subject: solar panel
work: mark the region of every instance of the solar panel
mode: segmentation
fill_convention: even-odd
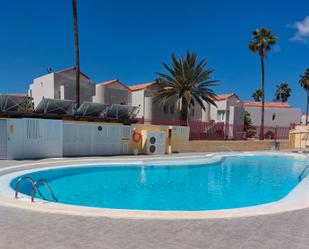
[[[27,102],[29,99],[29,97],[25,95],[26,96],[20,95],[14,95],[4,94],[0,94],[0,111],[3,112],[17,112],[19,108],[20,108],[22,104],[27,103]]]
[[[113,104],[108,110],[106,116],[107,118],[116,119],[125,119],[123,120],[131,119],[135,118],[139,110],[139,107],[135,106],[122,105],[118,104]]]
[[[106,104],[97,103],[87,102],[83,102],[81,106],[78,109],[75,114],[76,116],[87,117],[97,117],[101,115],[107,111],[108,105]]]
[[[66,100],[55,99],[43,98],[36,108],[35,107],[35,112],[39,113],[50,114],[61,114],[72,115],[74,111],[74,108],[76,104],[74,101]]]

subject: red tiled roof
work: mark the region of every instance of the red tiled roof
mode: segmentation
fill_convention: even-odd
[[[118,80],[119,79],[116,79],[112,80],[104,82],[98,83],[98,85],[105,86],[115,83],[118,83],[130,91],[131,91],[131,89],[123,83]]]
[[[156,82],[148,82],[150,83],[137,84],[137,85],[130,86],[128,87],[132,90],[130,91],[136,91],[145,89],[154,84]]]
[[[75,70],[75,67],[72,67],[65,69],[55,72],[56,73],[60,74],[63,73]],[[80,71],[80,75],[81,74],[88,79],[90,79],[87,75]]]
[[[225,100],[231,97],[236,96],[238,100],[240,98],[234,93],[229,93],[227,94],[223,94],[217,95],[215,96],[215,100],[219,101],[221,100]]]
[[[14,96],[19,96],[24,97],[28,96],[28,94],[24,93],[9,93],[5,95]]]
[[[265,107],[280,108],[291,108],[291,107],[288,103],[278,102],[265,102]],[[257,102],[245,101],[243,102],[245,107],[260,107],[262,106],[262,102]]]

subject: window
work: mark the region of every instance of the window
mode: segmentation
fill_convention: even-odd
[[[171,105],[170,108],[170,114],[174,114],[175,109],[174,111],[175,108],[174,105]]]
[[[226,112],[224,111],[218,111],[217,114],[217,120],[220,121],[225,121],[226,117]]]
[[[166,105],[164,105],[163,110],[164,114],[168,114],[168,108],[169,110],[168,106],[169,107],[166,103]]]

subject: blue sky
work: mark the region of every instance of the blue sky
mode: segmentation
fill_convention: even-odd
[[[154,72],[163,71],[162,62],[169,62],[171,53],[181,54],[188,50],[197,52],[200,58],[207,58],[209,67],[215,70],[213,78],[221,80],[220,86],[213,88],[218,93],[236,92],[242,99],[251,99],[252,91],[260,87],[260,67],[258,55],[251,52],[246,48],[252,32],[255,28],[263,26],[271,28],[279,37],[278,44],[266,60],[266,99],[272,100],[276,85],[284,81],[292,87],[293,91],[290,103],[296,107],[305,108],[305,93],[298,85],[299,76],[309,65],[309,28],[309,5],[308,1],[275,1],[222,1],[146,0],[78,0],[81,61],[81,69],[95,81],[100,82],[117,78],[129,85],[152,81],[155,77]],[[0,11],[0,93],[26,92],[28,84],[36,77],[45,73],[48,67],[58,70],[73,66],[74,59],[71,0],[39,1],[35,0],[21,1],[14,0],[6,1],[2,0]]]

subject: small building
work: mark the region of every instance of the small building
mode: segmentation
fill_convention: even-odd
[[[32,84],[30,84],[29,89],[29,96],[33,98],[35,108],[40,103],[43,98],[69,100],[76,101],[76,71],[75,66],[67,69],[55,72],[49,73],[34,79]],[[91,79],[84,73],[80,72],[80,99],[81,103],[85,101],[92,101],[92,96],[95,95],[95,85]]]
[[[92,98],[93,103],[99,103],[111,105],[112,104],[132,105],[132,96],[130,88],[120,81],[116,79],[110,81],[99,83],[95,85],[95,94]]]
[[[302,114],[301,109],[297,108],[293,108],[290,104],[286,103],[278,102],[265,102],[265,116],[264,125],[270,127],[276,127],[274,126],[282,127],[288,127],[292,124],[300,124]],[[246,111],[250,113],[253,126],[261,126],[261,112],[262,102],[244,101],[244,106]]]

